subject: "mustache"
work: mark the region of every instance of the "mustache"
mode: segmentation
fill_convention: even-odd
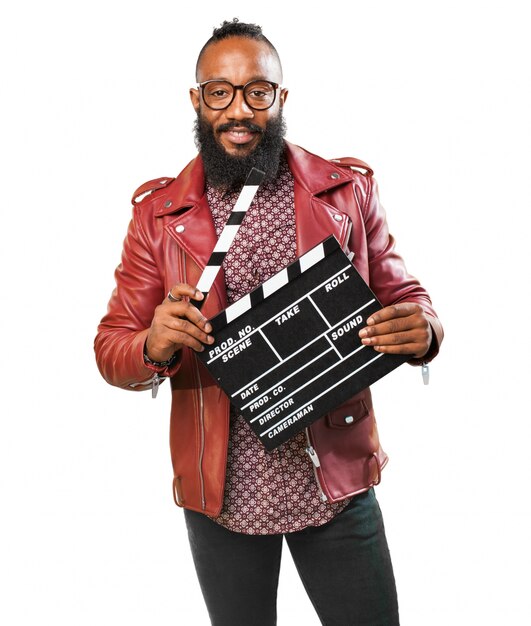
[[[234,128],[240,128],[244,127],[251,131],[263,134],[264,130],[259,126],[252,123],[248,121],[242,121],[238,122],[230,122],[223,124],[217,127],[216,132],[226,132],[231,130]]]

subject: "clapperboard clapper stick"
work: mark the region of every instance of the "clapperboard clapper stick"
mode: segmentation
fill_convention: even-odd
[[[232,243],[236,236],[246,214],[251,205],[260,185],[263,181],[265,176],[264,172],[256,168],[252,168],[248,175],[243,187],[216,244],[208,262],[201,276],[196,288],[203,293],[204,298],[194,305],[199,309],[201,309],[220,269],[224,259]]]
[[[318,419],[328,414],[350,398],[406,361],[410,357],[376,352],[372,347],[362,345],[358,333],[370,315],[381,308],[381,304],[357,271],[334,237],[330,236],[273,277],[211,319],[215,343],[198,355],[266,448],[272,450]],[[364,416],[346,412],[339,427],[343,427]]]

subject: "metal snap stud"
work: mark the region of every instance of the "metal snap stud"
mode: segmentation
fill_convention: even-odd
[[[343,217],[341,214],[335,214],[334,217],[335,220],[339,222],[340,221],[342,221]]]
[[[354,422],[354,420],[353,416],[345,416],[344,419],[345,423],[350,424]]]
[[[185,231],[185,229],[184,225],[180,224],[176,226],[175,229],[177,233],[181,233]]]
[[[168,208],[172,206],[172,201],[168,200],[169,201],[166,201],[164,205],[166,209],[167,208]]]
[[[336,172],[335,172],[330,175],[330,178],[334,179],[338,179],[340,178],[340,174]]]

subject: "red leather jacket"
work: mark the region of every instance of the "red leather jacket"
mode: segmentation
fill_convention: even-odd
[[[170,443],[174,475],[174,498],[178,505],[215,516],[219,514],[223,499],[229,426],[229,401],[192,350],[184,348],[177,363],[169,370],[145,366],[143,356],[143,347],[155,308],[177,281],[196,285],[216,241],[216,235],[205,193],[202,161],[198,156],[175,178],[158,179],[142,186],[133,197],[133,217],[125,240],[122,261],[116,272],[116,287],[109,303],[108,312],[101,322],[95,342],[96,359],[101,373],[110,384],[136,390],[151,388],[162,377],[170,377],[172,396]],[[286,154],[294,179],[297,251],[302,254],[333,233],[346,251],[354,252],[354,264],[384,306],[405,301],[419,303],[430,316],[434,339],[425,362],[436,356],[443,334],[427,293],[406,270],[402,258],[395,252],[370,168],[356,159],[345,159],[329,162],[287,142]],[[380,446],[370,393],[369,389],[358,394],[307,429],[308,449],[324,499],[336,501],[366,490],[378,482],[387,457]],[[223,275],[221,271],[201,311],[210,318],[227,305]]]

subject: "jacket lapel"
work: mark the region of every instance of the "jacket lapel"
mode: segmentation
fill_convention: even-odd
[[[289,165],[295,179],[295,209],[296,221],[297,255],[300,256],[329,236],[334,235],[344,249],[350,233],[351,223],[348,215],[323,200],[319,195],[352,181],[351,171],[335,166],[331,163],[307,152],[301,148],[287,142],[286,151]]]
[[[158,201],[155,211],[156,217],[166,217],[165,229],[168,234],[186,254],[193,263],[188,262],[186,268],[186,280],[194,286],[198,283],[200,276],[208,261],[217,241],[217,237],[213,220],[206,196],[203,166],[201,160],[198,156],[185,168],[174,182],[168,187],[167,191]],[[225,284],[223,271],[221,268],[205,302],[203,312],[207,317],[211,317],[227,305]]]

